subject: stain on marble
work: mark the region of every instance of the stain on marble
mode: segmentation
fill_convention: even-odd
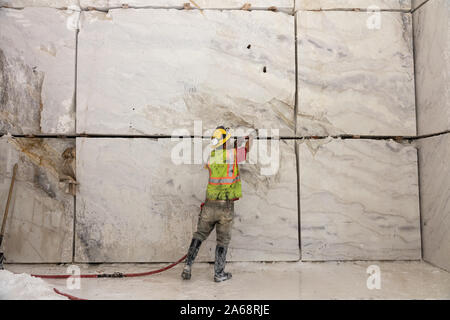
[[[6,205],[12,174],[12,169],[15,163],[18,163],[18,170],[8,217],[3,245],[7,262],[14,263],[49,263],[70,262],[72,257],[74,203],[74,197],[66,192],[67,185],[64,181],[64,160],[62,154],[69,148],[74,146],[74,139],[13,138],[5,136],[0,139],[0,202],[2,209]],[[4,215],[2,210],[0,218]]]

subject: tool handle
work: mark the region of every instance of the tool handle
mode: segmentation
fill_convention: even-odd
[[[250,143],[251,144],[253,140],[257,135],[257,131],[258,130],[254,129],[249,134],[245,136],[237,137],[235,144],[236,145],[234,146],[239,148],[244,146],[248,143]]]
[[[3,238],[5,228],[6,224],[6,219],[7,219],[10,202],[14,185],[15,178],[17,170],[18,164],[16,163],[13,168],[13,173],[9,191],[6,206],[5,211],[3,217],[2,225],[0,233],[0,236]]]

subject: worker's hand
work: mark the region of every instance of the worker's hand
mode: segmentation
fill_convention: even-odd
[[[247,137],[238,137],[235,142],[235,147],[237,148],[241,148],[245,146],[246,138]]]
[[[246,149],[248,153],[253,143],[253,139],[256,137],[257,133],[256,129],[255,131],[254,129],[246,138],[247,142],[246,143]]]

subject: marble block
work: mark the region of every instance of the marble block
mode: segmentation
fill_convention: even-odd
[[[77,138],[77,167],[79,186],[77,197],[75,260],[79,262],[167,262],[177,260],[186,253],[196,226],[201,204],[204,200],[208,174],[201,164],[178,164],[172,160],[172,154],[178,154],[177,147],[181,143],[166,139],[132,138]],[[257,164],[242,165],[243,197],[236,205],[236,216],[228,258],[233,261],[299,260],[297,198],[295,168],[295,155],[293,142],[281,142],[280,168],[274,176],[262,176],[257,169]],[[198,261],[210,261],[214,260],[215,238],[214,232],[204,243],[199,253]],[[193,144],[191,139],[186,139],[184,143],[190,148]]]
[[[0,133],[23,134],[37,134],[44,133],[69,134],[75,132],[75,76],[76,32],[79,16],[79,12],[70,10],[60,10],[48,8],[26,8],[21,10],[0,8]]]
[[[5,136],[0,139],[0,220],[3,216],[10,186],[14,163],[18,163],[18,168],[5,229],[5,235],[2,246],[8,263],[53,263],[70,262],[72,258],[74,202],[73,196],[65,192],[67,185],[61,181],[69,174],[66,169],[62,155],[66,149],[74,147],[75,143],[74,139],[46,139],[12,138]]]
[[[229,126],[248,128],[275,128],[280,130],[280,135],[294,135],[295,59],[294,34],[294,18],[284,13],[265,11],[233,11],[157,9],[115,9],[108,13],[90,11],[82,13],[81,26],[78,43],[77,133],[137,135],[170,135],[177,129],[185,129],[192,135],[194,120],[202,120],[204,129],[214,129],[219,122]]]
[[[301,243],[302,260],[311,261],[340,260],[413,260],[421,258],[421,250],[417,158],[417,149],[410,145],[404,145],[388,140],[345,140],[328,138],[323,140],[310,140],[299,144]]]
[[[417,110],[418,134],[424,135],[442,132],[450,130],[450,3],[446,0],[434,0],[428,2],[413,13],[414,25],[415,66],[416,72],[416,88]]]
[[[415,136],[416,129],[411,17],[410,13],[387,12],[375,13],[339,11],[299,11],[297,15],[298,60],[298,92],[297,135],[303,136],[316,135],[322,136],[347,134],[362,135]]]
[[[80,0],[80,4],[83,8],[92,7],[100,9],[115,8],[122,6],[122,4],[128,4],[129,7],[150,7],[173,8],[182,8],[185,3],[189,3],[192,8],[211,9],[241,9],[246,3],[250,4],[252,9],[266,9],[274,6],[278,9],[292,11],[294,6],[294,0],[194,0],[119,0]]]
[[[0,7],[18,8],[33,7],[47,7],[63,9],[67,8],[71,6],[77,6],[79,1],[80,0],[0,0]]]
[[[420,189],[421,207],[422,229],[423,259],[450,272],[450,169],[448,162],[450,155],[450,133],[438,136],[418,140],[419,154]]]
[[[373,9],[386,10],[402,10],[407,11],[411,9],[411,0],[296,0],[295,7],[296,10],[327,10],[346,9],[344,10],[352,9],[356,9],[365,10],[373,8]]]

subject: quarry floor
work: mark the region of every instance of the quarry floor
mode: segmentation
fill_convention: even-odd
[[[222,283],[213,282],[213,264],[205,263],[194,264],[192,279],[184,282],[180,277],[182,265],[177,266],[165,272],[149,276],[137,278],[107,279],[81,279],[81,288],[70,290],[66,287],[66,280],[44,280],[48,285],[75,296],[90,299],[248,299],[252,300],[267,299],[450,299],[450,273],[422,261],[407,262],[354,261],[350,262],[321,262],[229,263],[226,269],[234,274],[232,279]],[[158,269],[166,264],[111,264],[89,265],[78,264],[82,273],[111,272],[140,272]],[[4,268],[14,273],[28,273],[43,274],[58,273],[65,274],[68,265],[30,264],[7,264]],[[379,265],[381,277],[381,288],[369,290],[367,286],[368,273],[367,268],[372,265]]]

